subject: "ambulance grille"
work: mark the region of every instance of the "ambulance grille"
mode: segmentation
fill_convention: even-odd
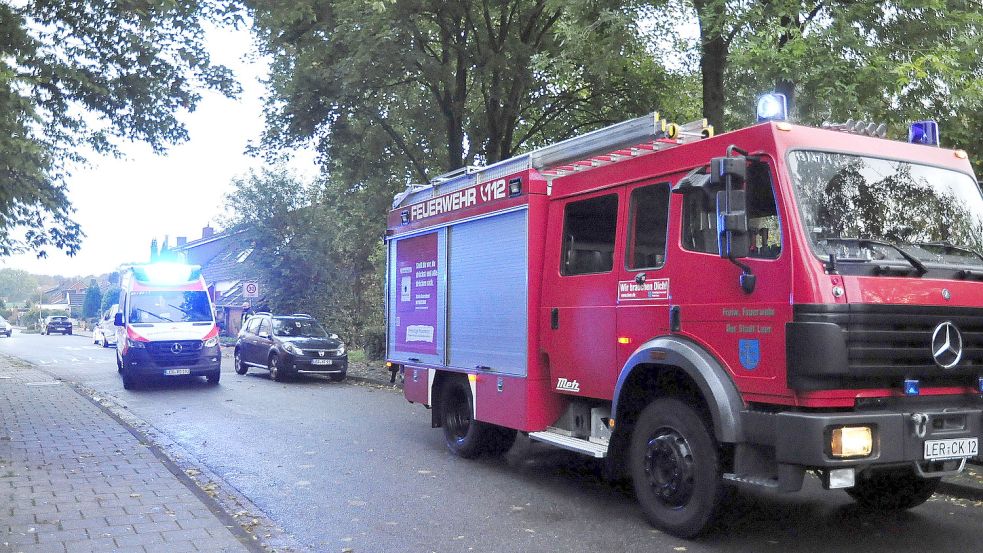
[[[198,364],[199,359],[202,348],[202,341],[198,340],[185,340],[183,341],[156,341],[147,343],[147,350],[156,365],[160,367],[183,367],[192,366]]]

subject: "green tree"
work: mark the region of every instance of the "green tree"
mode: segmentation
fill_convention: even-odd
[[[85,153],[115,155],[122,140],[146,141],[157,153],[187,138],[187,132],[177,115],[196,109],[203,89],[213,89],[232,96],[239,90],[228,69],[212,64],[205,50],[202,21],[233,22],[240,18],[233,0],[28,0],[21,2],[0,2],[0,221],[0,257],[23,251],[32,251],[43,257],[51,247],[73,254],[79,249],[82,231],[72,218],[72,210],[65,193],[65,179],[72,166],[84,161]]]
[[[617,2],[527,0],[460,2],[429,0],[397,0],[390,2],[305,0],[291,3],[257,0],[251,2],[260,43],[273,60],[264,144],[272,150],[314,140],[327,158],[344,158],[344,152],[366,152],[352,145],[350,137],[365,137],[381,148],[372,155],[388,150],[402,162],[388,170],[388,177],[422,179],[472,163],[495,162],[528,148],[643,113],[663,102],[670,115],[677,115],[676,102],[660,101],[678,97],[686,81],[674,80],[656,63],[635,29],[632,12]]]
[[[113,305],[118,303],[121,290],[118,285],[111,285],[103,295],[101,300],[100,311],[106,311]]]
[[[4,268],[0,270],[0,296],[12,303],[18,303],[33,298],[36,303],[37,300],[37,288],[39,284],[37,279],[34,275],[22,270],[8,268]]]
[[[101,314],[100,307],[102,298],[102,294],[94,278],[87,289],[84,297],[82,315],[86,318],[92,318],[97,317]]]

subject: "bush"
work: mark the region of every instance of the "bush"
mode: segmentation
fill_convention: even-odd
[[[386,331],[385,327],[379,326],[371,326],[364,329],[364,350],[368,359],[377,360],[384,358],[386,349]]]

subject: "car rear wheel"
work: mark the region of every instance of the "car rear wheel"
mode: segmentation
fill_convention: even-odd
[[[277,382],[283,382],[285,379],[285,375],[283,371],[280,367],[278,357],[277,355],[271,355],[269,360],[268,367],[270,374],[271,379]]]

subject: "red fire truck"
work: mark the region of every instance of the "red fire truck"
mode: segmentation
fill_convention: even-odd
[[[405,374],[405,398],[432,409],[432,426],[442,428],[449,450],[465,458],[509,449],[519,430],[534,439],[604,460],[608,469],[631,478],[641,509],[652,524],[682,538],[699,534],[713,517],[726,487],[741,483],[798,492],[807,471],[869,508],[907,509],[927,501],[944,475],[956,473],[978,452],[983,404],[983,199],[965,152],[937,147],[937,129],[930,121],[913,125],[909,143],[884,139],[883,127],[852,122],[820,129],[791,124],[780,118],[716,136],[703,123],[675,126],[653,113],[487,166],[462,169],[396,195],[388,221],[387,360]]]

